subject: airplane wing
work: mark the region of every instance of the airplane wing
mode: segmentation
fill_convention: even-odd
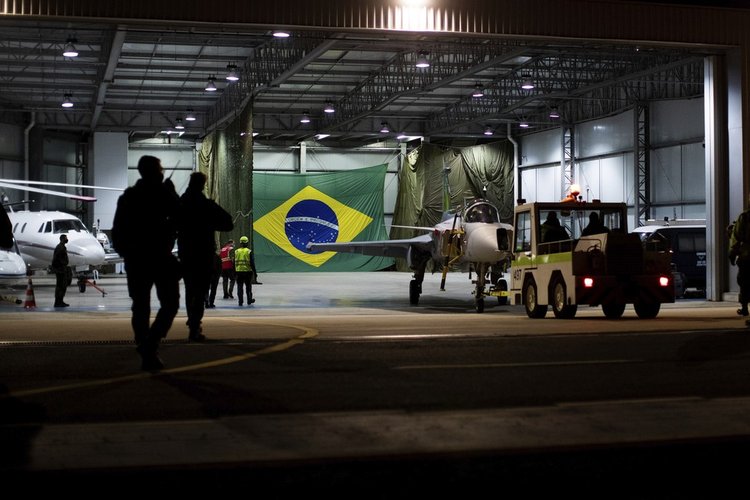
[[[124,191],[124,188],[118,188],[101,186],[89,185],[75,184],[63,183],[40,181],[17,180],[5,179],[0,179],[0,182],[5,183],[11,184],[30,185],[41,185],[54,186],[69,187],[84,188],[104,190],[117,191]]]
[[[105,263],[110,264],[120,263],[124,262],[124,260],[118,253],[114,252],[105,252]]]
[[[358,241],[335,243],[316,243],[312,242],[308,243],[307,248],[314,251],[331,251],[343,253],[357,253],[365,255],[393,257],[398,258],[406,258],[411,247],[416,247],[428,250],[433,243],[433,239],[431,234],[425,234],[414,238],[395,240],[365,241]]]
[[[96,197],[76,195],[74,194],[65,193],[58,191],[44,189],[32,187],[15,183],[0,182],[0,187],[8,189],[15,189],[25,191],[51,195],[64,197],[81,201],[97,201]]]

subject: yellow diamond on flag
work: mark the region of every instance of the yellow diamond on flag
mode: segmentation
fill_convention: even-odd
[[[286,201],[254,222],[254,230],[292,256],[314,267],[319,267],[336,254],[330,251],[314,253],[307,249],[308,242],[325,243],[351,241],[371,223],[373,218],[340,202],[311,186],[306,186]]]

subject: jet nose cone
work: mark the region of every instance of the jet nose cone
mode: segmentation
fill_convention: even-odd
[[[68,244],[67,248],[69,256],[70,265],[87,265],[96,266],[104,264],[105,260],[105,253],[103,248],[99,242],[93,239],[91,242],[79,240]]]
[[[0,250],[0,278],[4,279],[23,278],[26,274],[26,265],[20,255],[11,252]]]
[[[498,241],[498,226],[491,224],[479,224],[472,227],[467,223],[466,232],[466,239],[465,258],[472,262],[494,263],[503,259],[504,252],[499,248]]]

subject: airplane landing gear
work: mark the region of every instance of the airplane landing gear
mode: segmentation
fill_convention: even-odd
[[[474,294],[475,294],[475,309],[477,313],[482,313],[484,310],[484,303],[487,269],[484,264],[478,264],[476,267],[477,278],[475,282],[476,286]]]

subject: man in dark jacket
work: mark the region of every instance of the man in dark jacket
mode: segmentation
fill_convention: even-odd
[[[737,314],[744,317],[750,315],[748,308],[748,303],[750,303],[750,199],[748,199],[748,207],[738,217],[733,226],[730,234],[729,251],[729,259],[731,265],[737,265],[738,269],[737,276],[737,281],[739,288],[738,300],[740,304]],[[745,322],[750,326],[750,320]]]
[[[62,234],[59,238],[60,243],[54,249],[52,262],[50,267],[56,278],[54,308],[60,308],[67,307],[70,305],[63,301],[67,288],[72,281],[72,271],[69,265],[69,259],[66,246],[68,239],[66,234]]]
[[[216,203],[205,196],[203,192],[206,182],[206,175],[200,172],[194,172],[190,178],[188,187],[180,199],[180,221],[178,233],[178,250],[184,278],[189,335],[189,341],[205,341],[201,324],[205,308],[205,299],[210,287],[216,252],[216,231],[231,231],[233,227],[232,216]]]
[[[164,365],[158,355],[158,347],[161,339],[167,336],[179,307],[179,263],[172,253],[176,237],[176,226],[179,207],[179,198],[170,179],[163,181],[163,171],[160,160],[153,156],[142,156],[137,166],[141,177],[134,186],[127,188],[118,201],[112,229],[112,243],[115,250],[124,260],[127,277],[128,293],[132,300],[132,317],[131,322],[138,350],[143,360],[142,369],[149,371],[160,370]],[[150,323],[150,308],[151,290],[155,285],[160,306],[153,323]]]
[[[9,249],[13,247],[13,240],[12,225],[9,217],[3,206],[0,206],[0,248],[4,248]]]

